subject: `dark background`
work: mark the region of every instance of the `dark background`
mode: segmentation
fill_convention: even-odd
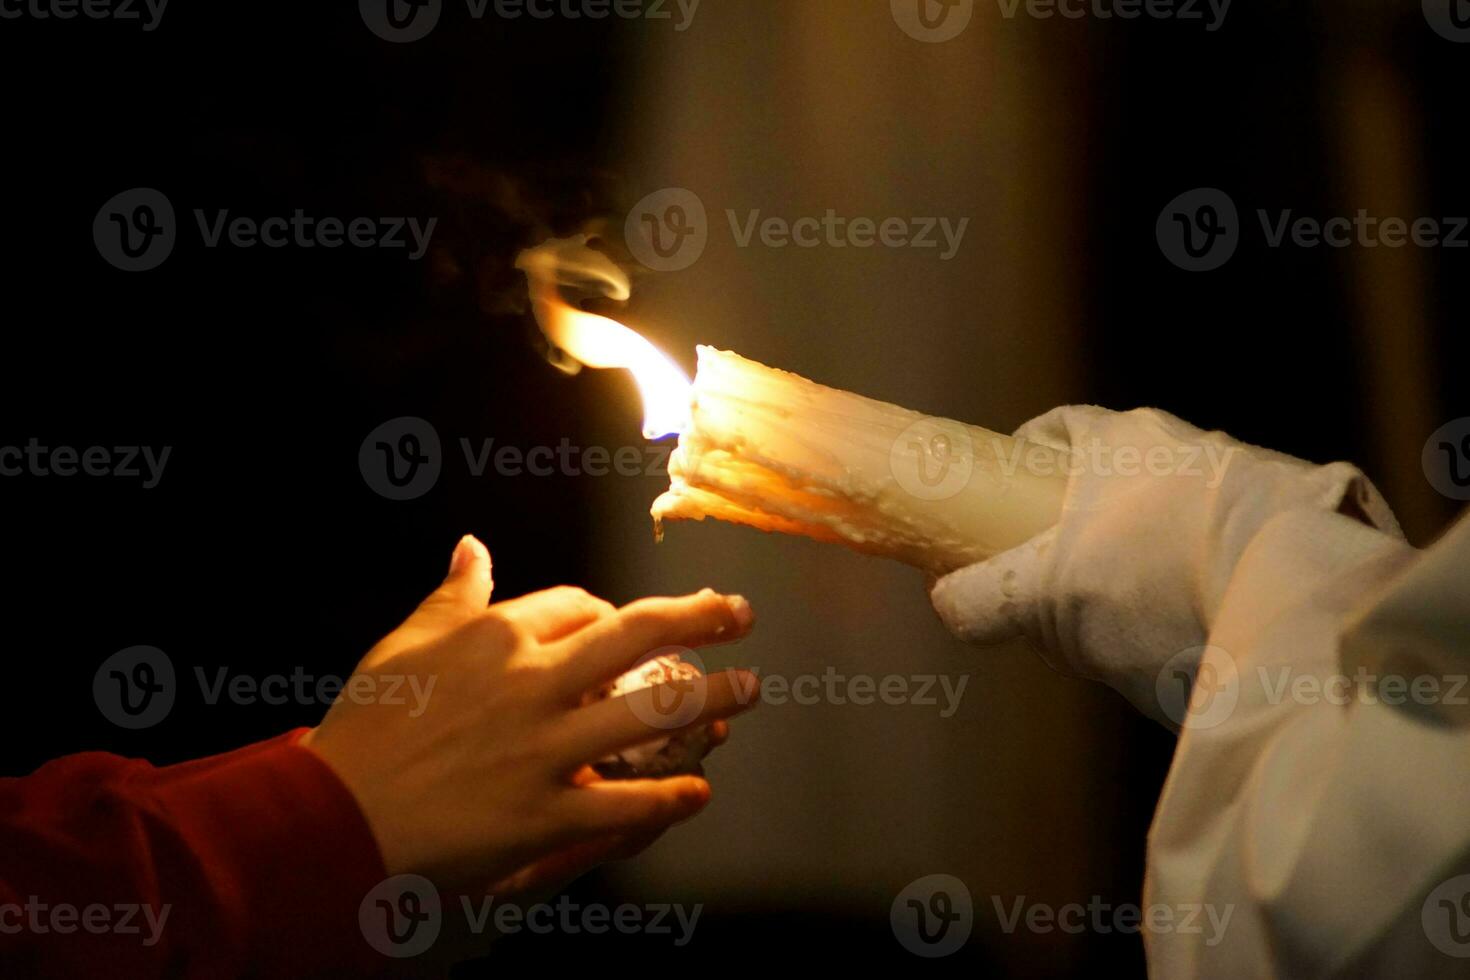
[[[109,725],[89,696],[94,670],[114,650],[145,643],[167,651],[182,674],[223,665],[253,673],[346,672],[437,583],[459,534],[478,533],[494,551],[498,596],[593,578],[619,602],[617,576],[595,571],[585,542],[606,519],[578,478],[476,479],[456,465],[419,501],[389,502],[367,488],[357,467],[358,444],[375,425],[402,414],[433,420],[452,454],[457,436],[494,436],[526,445],[637,439],[637,417],[608,417],[629,398],[625,380],[589,372],[571,379],[547,368],[520,302],[515,250],[627,207],[649,182],[624,161],[628,116],[657,117],[663,106],[636,103],[634,79],[655,55],[642,22],[470,20],[454,3],[430,39],[396,46],[371,35],[351,5],[213,3],[170,6],[157,31],[106,21],[0,20],[0,91],[4,91],[0,445],[168,445],[173,452],[157,489],[118,479],[17,477],[0,480],[7,702],[0,773],[22,774],[61,754],[97,748],[166,763],[227,749],[318,719],[319,706],[211,705],[183,696],[164,724],[136,733]],[[1220,272],[1188,275],[1162,260],[1153,217],[1179,189],[1227,186],[1245,216],[1262,206],[1327,216],[1367,207],[1408,216],[1468,214],[1463,94],[1470,48],[1437,37],[1412,5],[1240,5],[1217,34],[1171,22],[1004,22],[983,2],[974,16],[1030,56],[1050,82],[1052,178],[1067,186],[1047,284],[1076,297],[1070,338],[1020,337],[1070,365],[1061,401],[1162,406],[1197,423],[1314,460],[1354,459],[1382,484],[1416,543],[1426,543],[1455,513],[1418,472],[1419,448],[1436,425],[1469,412],[1462,387],[1465,251],[1266,249],[1255,234]],[[981,932],[961,954],[927,964],[894,943],[883,904],[848,901],[836,879],[774,884],[712,902],[687,949],[650,936],[512,937],[495,966],[552,970],[633,954],[637,968],[927,968],[1042,976],[1113,966],[1142,973],[1136,936],[1013,937]],[[1110,703],[1105,763],[1078,739],[1045,776],[1059,784],[1106,766],[1108,791],[1079,816],[1108,840],[1044,841],[1056,863],[1087,862],[1089,890],[1136,901],[1145,831],[1173,740]],[[438,216],[432,251],[420,262],[379,250],[204,249],[192,220],[194,207],[245,215]],[[137,185],[164,190],[180,216],[180,243],[161,269],[129,275],[107,265],[92,243],[91,220],[107,198]],[[822,376],[822,349],[872,348],[872,374],[884,374],[883,349],[924,336],[927,320],[897,326],[848,314],[836,322],[798,321],[809,361],[782,365]],[[784,31],[780,8],[762,3],[728,42],[798,66],[809,56]],[[839,29],[858,11],[892,31],[883,0],[802,3],[804,22]],[[593,876],[575,887],[584,900],[654,901],[630,875]],[[834,602],[863,602],[813,583],[795,602],[820,619]],[[1000,836],[954,844],[995,862],[1025,842]],[[992,58],[998,49],[973,28],[947,55]],[[1019,755],[1048,742],[1046,731],[1000,729]],[[935,406],[997,427],[1018,422],[960,402]],[[714,26],[736,0],[707,0],[691,32]],[[905,121],[855,113],[902,142]],[[968,771],[932,766],[938,796]],[[980,271],[964,253],[943,274],[976,276]],[[857,378],[833,369],[820,379],[867,391]],[[829,816],[811,807],[786,818],[818,826]],[[612,516],[646,535],[641,508]],[[865,787],[852,782],[848,805],[862,811]],[[777,120],[787,108],[775,99],[759,109]]]

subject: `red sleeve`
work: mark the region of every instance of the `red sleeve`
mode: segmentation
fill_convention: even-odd
[[[99,752],[74,755],[47,764],[28,777],[0,779],[0,976],[190,977],[356,975],[373,972],[385,962],[367,943],[358,927],[358,904],[386,876],[375,841],[351,794],[322,760],[298,743],[299,731],[223,755],[163,768]]]

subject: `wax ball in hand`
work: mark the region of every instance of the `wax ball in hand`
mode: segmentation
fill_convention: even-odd
[[[628,748],[593,763],[593,769],[607,779],[655,778],[683,774],[702,775],[701,761],[712,748],[709,726],[700,726],[692,730],[676,733]],[[657,704],[687,696],[687,691],[678,690],[703,675],[699,667],[682,659],[677,653],[667,653],[649,659],[589,696],[592,701],[621,696],[646,688],[668,684],[678,686],[654,698]],[[660,725],[661,717],[653,715],[644,720],[655,726]]]

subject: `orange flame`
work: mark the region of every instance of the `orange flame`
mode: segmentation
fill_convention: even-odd
[[[584,365],[595,368],[620,368],[630,370],[639,389],[644,407],[643,435],[651,440],[683,432],[689,425],[691,382],[683,370],[649,341],[625,325],[607,317],[581,310],[562,297],[563,288],[601,295],[622,302],[631,294],[627,276],[609,257],[589,247],[587,235],[565,239],[552,239],[519,255],[516,264],[527,276],[533,312],[549,343]]]

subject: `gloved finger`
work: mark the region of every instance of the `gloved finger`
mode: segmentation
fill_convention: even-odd
[[[1015,438],[1045,446],[1063,452],[1069,451],[1082,434],[1115,413],[1101,407],[1089,405],[1058,406],[1057,407],[1022,424],[1013,434]]]
[[[934,609],[951,633],[962,640],[982,644],[998,643],[1035,632],[1038,615],[1037,604],[1041,601],[1040,582],[1044,558],[1055,541],[1057,530],[1052,528],[1017,547],[944,576],[933,585],[930,595]]]
[[[495,604],[494,610],[526,630],[539,642],[548,643],[565,637],[588,625],[614,613],[616,608],[605,600],[592,596],[583,589],[572,586],[559,586]]]
[[[1335,462],[1320,467],[1311,475],[1320,489],[1317,505],[1349,516],[1394,537],[1403,538],[1403,532],[1388,503],[1368,478],[1354,466],[1343,462]]]
[[[1016,430],[1016,438],[1060,451],[1069,483],[1063,500],[1063,513],[1099,511],[1132,504],[1136,495],[1157,489],[1159,477],[1177,477],[1174,484],[1193,484],[1199,493],[1217,486],[1233,456],[1246,447],[1216,433],[1207,433],[1167,412],[1149,407],[1116,413],[1096,406],[1062,406],[1028,422]]]

